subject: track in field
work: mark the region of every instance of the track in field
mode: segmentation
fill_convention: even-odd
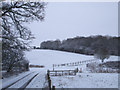
[[[12,88],[22,88],[22,89],[26,88],[27,85],[36,77],[39,73],[32,72],[26,75],[14,82],[10,84],[3,88],[1,89],[4,90]],[[22,82],[21,85],[18,83]],[[27,79],[29,80],[26,80]]]

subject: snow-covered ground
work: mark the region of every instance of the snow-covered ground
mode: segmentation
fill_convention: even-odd
[[[51,69],[53,64],[60,64],[69,63],[81,61],[94,59],[94,56],[88,55],[79,54],[66,52],[59,51],[49,50],[41,50],[37,49],[39,50],[31,50],[30,52],[26,52],[26,56],[27,58],[30,62],[30,64],[40,65],[44,65],[46,69]],[[116,56],[112,56],[108,59],[105,59],[105,63],[107,61],[118,61],[118,57]]]
[[[26,57],[30,62],[30,64],[39,65],[43,65],[46,67],[42,68],[30,68],[30,71],[28,72],[23,73],[16,76],[13,76],[8,78],[4,78],[2,81],[2,87],[6,87],[7,85],[16,81],[28,74],[32,72],[38,73],[38,75],[30,82],[26,88],[43,88],[47,86],[47,83],[45,77],[46,74],[48,69],[51,70],[53,69],[52,65],[55,64],[60,64],[76,62],[81,61],[89,60],[94,59],[94,56],[78,54],[66,52],[59,51],[47,50],[32,50],[28,52],[25,52]],[[56,67],[55,70],[62,69],[66,70],[67,69],[74,69],[78,67],[79,69],[82,68],[83,72],[84,73],[77,73],[77,75],[75,76],[51,76],[52,85],[55,85],[56,88],[91,88],[118,88],[118,74],[116,73],[89,73],[86,68],[86,64],[82,64],[79,66],[70,66]],[[112,56],[108,59],[104,61],[118,61],[118,57],[116,56]],[[31,78],[35,74],[31,74],[28,78],[24,78],[24,82]],[[19,81],[15,86],[11,86],[14,87],[17,85],[19,88],[20,86],[23,81]],[[98,60],[96,60],[96,62],[101,62]]]
[[[30,71],[24,72],[20,74],[12,76],[11,76],[8,78],[6,78],[2,79],[2,88],[7,88],[5,87],[14,88],[20,88],[24,86],[29,80],[37,74],[39,74],[34,78],[33,79],[29,84],[28,84],[26,88],[42,88],[46,87],[47,84],[46,83],[45,74],[46,76],[46,70],[45,72],[44,68],[30,68]],[[13,83],[15,84],[12,84]],[[10,85],[12,86],[9,86]]]
[[[52,85],[53,85],[57,88],[118,88],[118,74],[112,73],[113,74],[109,73],[79,73],[78,75],[74,76],[57,76],[55,77],[51,76]]]
[[[24,72],[18,75],[10,76],[12,77],[2,79],[2,88],[4,88],[10,84],[17,81],[18,80],[23,77],[31,73],[33,71],[28,72],[30,71],[26,72]]]
[[[85,55],[78,54],[65,52],[60,51],[48,50],[33,50],[29,52],[26,52],[26,56],[27,58],[30,62],[30,64],[43,65],[44,65],[46,69],[51,69],[53,64],[59,64],[73,62],[81,61],[86,60],[94,59],[94,57],[93,56]]]
[[[59,70],[64,69],[72,69],[77,68],[75,67],[81,68],[83,69],[83,73],[79,73],[75,76],[51,76],[52,84],[53,86],[54,84],[56,88],[63,88],[61,87],[66,88],[118,88],[118,74],[116,73],[88,73],[86,70],[86,66],[87,65],[83,64],[79,66],[74,66],[70,67],[70,66],[57,67],[54,69],[61,69]],[[66,52],[59,51],[47,50],[33,50],[30,52],[26,52],[26,56],[32,65],[33,64],[40,65],[44,65],[45,67],[44,71],[45,70],[49,69],[52,70],[52,65],[55,64],[60,64],[76,62],[81,61],[94,59],[94,56],[78,54]],[[118,61],[118,57],[116,56],[112,56],[108,59],[105,59],[105,63],[107,61]],[[97,62],[101,62],[102,61],[96,60]]]
[[[29,70],[34,71],[38,71],[40,73],[37,75],[38,76],[34,78],[31,82],[26,88],[43,88],[47,87],[47,84],[45,76],[46,76],[46,70],[43,68],[32,68]]]

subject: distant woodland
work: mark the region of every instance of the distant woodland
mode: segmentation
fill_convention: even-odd
[[[112,55],[120,56],[120,53],[117,51],[120,51],[120,48],[117,47],[120,47],[119,41],[120,43],[120,37],[116,37],[106,36],[96,35],[98,36],[81,37],[78,36],[73,38],[69,38],[65,40],[61,41],[59,40],[52,41],[52,40],[42,42],[40,46],[41,49],[46,49],[57,50],[70,52],[89,55],[94,55],[97,50],[103,48],[109,51],[109,54]]]

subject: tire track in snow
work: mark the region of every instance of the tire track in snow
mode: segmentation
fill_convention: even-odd
[[[33,73],[35,72],[32,72],[26,75],[14,82],[2,88],[2,90],[4,90],[8,88],[21,80]]]
[[[35,72],[22,79],[17,82],[9,87],[7,88],[23,88],[24,89],[27,85],[27,83],[28,85],[30,81],[36,76],[37,76],[38,72]]]
[[[45,74],[42,72],[40,73],[30,82],[26,88],[44,88],[45,87],[44,83],[45,85]]]
[[[19,88],[25,89],[29,84],[39,73],[38,73],[34,76],[27,82],[21,87]]]

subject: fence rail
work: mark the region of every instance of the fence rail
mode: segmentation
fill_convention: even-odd
[[[74,69],[76,70],[55,70],[51,71],[49,70],[46,72],[50,75],[48,76],[57,76],[70,75],[76,75],[77,71],[78,73],[78,68]]]
[[[53,64],[53,70],[54,68],[55,67],[68,66],[76,66],[86,63],[88,63],[96,61],[96,59],[90,59],[92,60],[88,60],[76,62],[70,63],[58,64]]]

